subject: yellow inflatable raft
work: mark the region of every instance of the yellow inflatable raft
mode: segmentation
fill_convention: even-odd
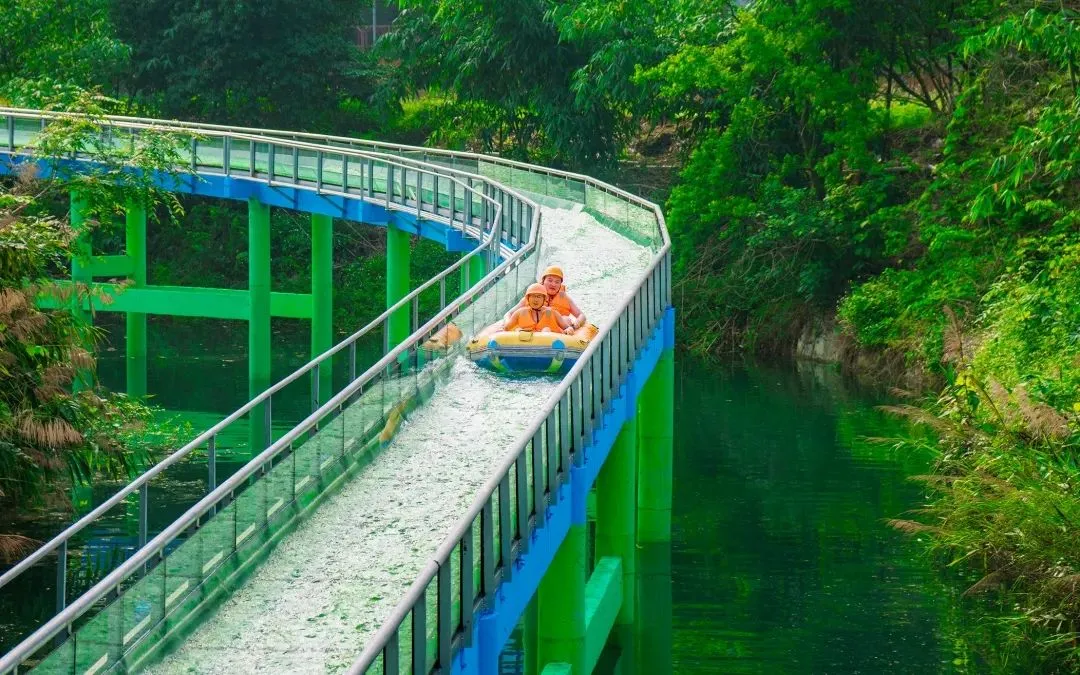
[[[562,374],[567,372],[598,332],[598,328],[590,323],[570,335],[552,332],[535,332],[516,330],[502,332],[500,322],[488,326],[468,343],[467,350],[470,359],[482,367],[501,373],[521,372]]]

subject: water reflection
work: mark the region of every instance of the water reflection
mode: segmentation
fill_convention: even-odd
[[[913,456],[868,439],[908,434],[902,423],[877,411],[881,396],[852,388],[827,368],[716,367],[681,357],[677,363],[672,544],[638,547],[638,610],[633,630],[617,631],[595,672],[646,675],[667,673],[972,672],[981,670],[964,643],[965,617],[955,587],[941,580],[917,543],[890,529],[885,522],[921,505],[924,490],[907,477],[927,471],[930,457]],[[501,673],[519,673],[515,664],[522,662],[520,635],[516,633],[504,655]]]

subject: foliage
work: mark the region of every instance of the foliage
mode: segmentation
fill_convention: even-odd
[[[872,62],[860,51],[860,8],[850,3],[839,9],[828,3],[759,2],[739,12],[719,45],[688,45],[640,76],[643,80],[662,82],[661,95],[688,104],[702,96],[713,101],[704,114],[688,111],[705,130],[667,205],[680,254],[677,269],[684,285],[707,289],[684,299],[683,323],[697,337],[692,347],[742,346],[750,349],[772,347],[788,339],[805,308],[828,307],[852,279],[877,271],[886,260],[903,252],[910,224],[898,210],[897,179],[888,172],[874,148],[882,133],[881,115],[869,106],[878,86]]]
[[[77,2],[57,2],[53,0],[15,0],[6,4],[0,15],[0,32],[5,38],[0,44],[0,100],[7,100],[26,107],[38,107],[64,99],[70,103],[79,91],[113,85],[121,69],[127,64],[130,51],[127,45],[117,39],[109,13],[111,0],[81,0]]]
[[[203,121],[304,130],[322,129],[343,96],[362,94],[355,73],[364,67],[351,39],[352,27],[359,23],[360,5],[344,0],[313,3],[296,0],[273,0],[256,3],[239,3],[223,0],[193,4],[159,0],[110,0],[111,12],[118,38],[131,47],[131,65],[122,84],[130,95],[147,101],[163,115]]]
[[[79,309],[93,297],[108,302],[101,292],[85,284],[56,282],[52,278],[78,258],[87,263],[85,242],[91,231],[135,199],[151,205],[176,203],[171,196],[151,187],[148,176],[153,171],[170,171],[175,159],[175,142],[165,137],[144,137],[121,152],[100,140],[99,120],[92,117],[66,117],[50,125],[37,144],[50,178],[38,181],[34,164],[26,164],[19,177],[0,192],[0,373],[4,384],[0,389],[0,499],[23,501],[65,483],[55,480],[62,476],[73,482],[85,482],[97,474],[131,471],[142,463],[154,442],[163,440],[160,429],[146,432],[152,411],[140,403],[93,388],[93,346],[98,336]],[[51,212],[52,202],[75,189],[86,203],[87,220],[77,229]],[[77,148],[97,159],[95,171],[70,177],[60,160]],[[43,309],[38,305],[41,298],[50,298],[57,309]],[[90,111],[96,106],[87,99],[82,107]]]
[[[568,166],[602,166],[612,163],[632,129],[636,114],[649,107],[649,91],[631,82],[636,64],[660,58],[668,42],[657,40],[660,20],[672,5],[648,0],[626,3],[608,3],[595,1],[557,2],[550,0],[471,0],[467,2],[444,0],[412,0],[400,3],[403,9],[390,36],[380,44],[388,57],[400,63],[406,78],[406,90],[414,93],[431,87],[454,93],[453,112],[435,133],[441,139],[454,130],[468,130],[455,140],[473,140],[480,150],[504,152],[512,156]]]

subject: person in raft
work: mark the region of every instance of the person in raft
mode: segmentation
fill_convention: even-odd
[[[545,269],[541,278],[541,283],[545,290],[546,298],[546,305],[571,321],[574,330],[585,325],[585,315],[570,297],[563,283],[563,273],[560,267],[550,266]],[[528,306],[524,298],[520,303],[510,310],[504,317],[504,324],[509,322],[510,316],[519,309]]]
[[[506,321],[504,331],[520,330],[538,332],[559,332],[571,335],[575,330],[571,319],[565,317],[546,305],[548,296],[545,287],[538,282],[529,286],[522,301],[527,304],[512,311]]]

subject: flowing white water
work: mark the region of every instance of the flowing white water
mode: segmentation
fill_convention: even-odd
[[[149,670],[155,673],[317,673],[342,671],[353,661],[472,501],[512,442],[517,439],[558,383],[550,377],[503,378],[484,371],[460,356],[452,365],[450,379],[402,425],[392,442],[373,463],[320,506],[296,531],[286,536],[242,588],[230,597],[172,654]],[[544,208],[542,265],[557,264],[563,268],[570,294],[594,324],[609,322],[615,306],[647,267],[652,252],[607,229],[581,211]]]

